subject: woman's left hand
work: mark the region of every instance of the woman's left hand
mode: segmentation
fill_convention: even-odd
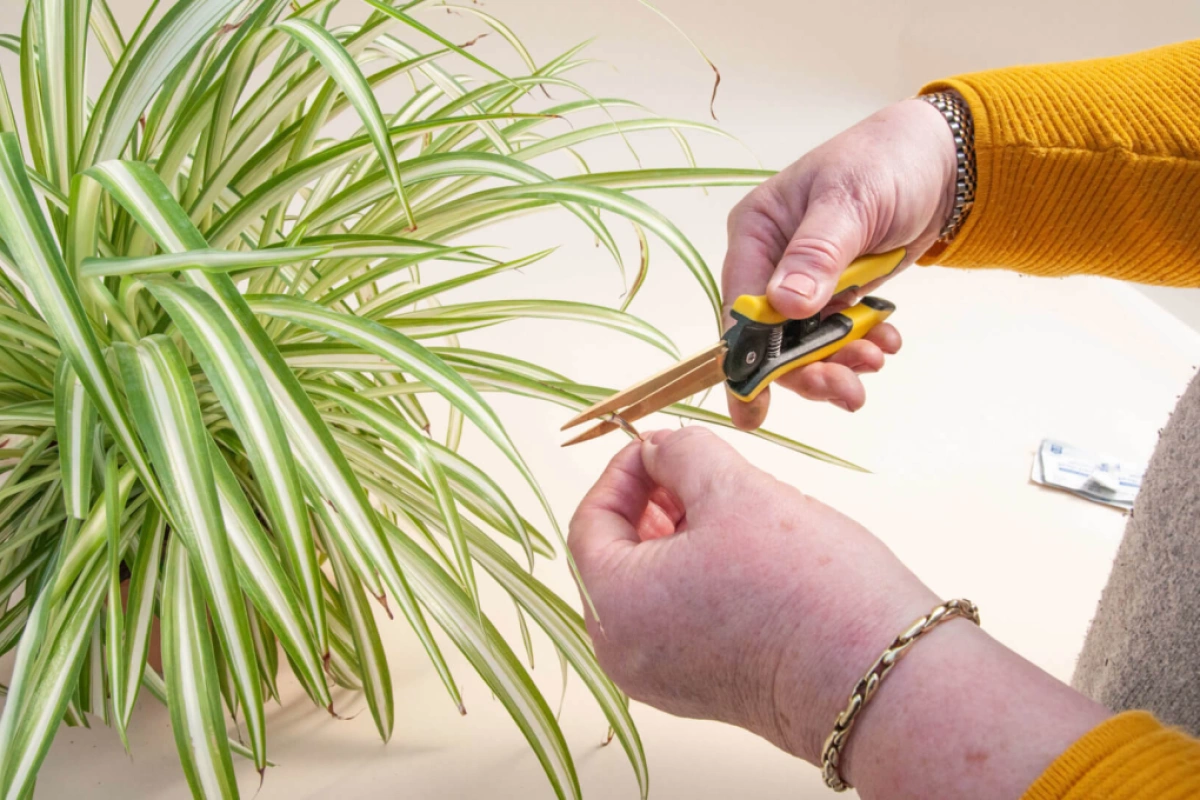
[[[936,597],[877,539],[851,519],[748,464],[732,447],[704,428],[693,426],[674,432],[661,431],[620,451],[581,504],[571,523],[570,545],[601,621],[587,620],[601,666],[628,695],[676,715],[720,720],[748,728],[807,761],[817,761],[821,743],[853,683],[893,637],[936,603]]]
[[[674,432],[661,431],[620,451],[582,502],[571,523],[570,547],[601,620],[587,619],[600,665],[629,696],[677,715],[720,720],[749,729],[813,764],[852,688],[892,640],[939,601],[876,537],[852,520],[750,465],[722,440],[700,426]],[[1038,669],[963,619],[950,621],[922,639],[887,680],[858,721],[841,760],[842,773],[865,798],[1007,800],[1018,797],[1061,752],[1110,713]]]

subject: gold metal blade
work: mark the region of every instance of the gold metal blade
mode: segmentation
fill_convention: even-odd
[[[688,372],[673,381],[661,386],[626,408],[604,413],[613,413],[628,424],[721,382],[725,379],[722,363],[723,353],[718,353],[716,357],[706,361],[702,361]],[[617,422],[605,420],[585,431],[561,446],[566,447],[596,438],[620,427]]]
[[[692,372],[701,365],[712,362],[718,363],[726,348],[724,341],[717,343],[626,389],[607,397],[581,412],[562,426],[561,430],[566,430],[588,420],[595,419],[633,404]]]

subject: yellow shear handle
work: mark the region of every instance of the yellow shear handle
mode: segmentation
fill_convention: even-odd
[[[796,369],[827,358],[840,350],[850,343],[863,337],[877,325],[889,317],[894,309],[893,305],[885,301],[877,301],[873,298],[867,298],[866,302],[861,302],[833,316],[843,316],[850,321],[849,330],[843,335],[822,347],[786,363],[771,372],[750,391],[744,395],[735,393],[732,395],[745,402],[752,401],[773,382],[782,376]]]
[[[861,257],[850,264],[842,274],[834,291],[836,295],[848,290],[864,287],[874,281],[889,275],[902,263],[906,254],[906,248],[899,248],[880,254],[872,254]],[[784,322],[787,318],[772,306],[765,295],[741,295],[735,300],[732,309],[751,321],[767,324],[778,324]]]

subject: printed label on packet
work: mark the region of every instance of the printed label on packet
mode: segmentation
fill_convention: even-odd
[[[1055,440],[1047,439],[1042,441],[1033,463],[1031,478],[1035,483],[1065,490],[1092,501],[1128,510],[1132,508],[1145,471],[1145,465],[1101,456]]]

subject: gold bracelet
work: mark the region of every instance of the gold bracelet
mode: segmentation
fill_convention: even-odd
[[[851,731],[862,710],[874,695],[882,681],[900,659],[917,640],[941,623],[957,617],[964,617],[979,625],[980,621],[978,608],[967,599],[955,599],[937,606],[927,615],[917,620],[888,647],[854,688],[846,707],[837,717],[833,730],[826,740],[822,753],[822,765],[824,781],[828,787],[838,792],[852,788],[840,775],[840,761]]]

